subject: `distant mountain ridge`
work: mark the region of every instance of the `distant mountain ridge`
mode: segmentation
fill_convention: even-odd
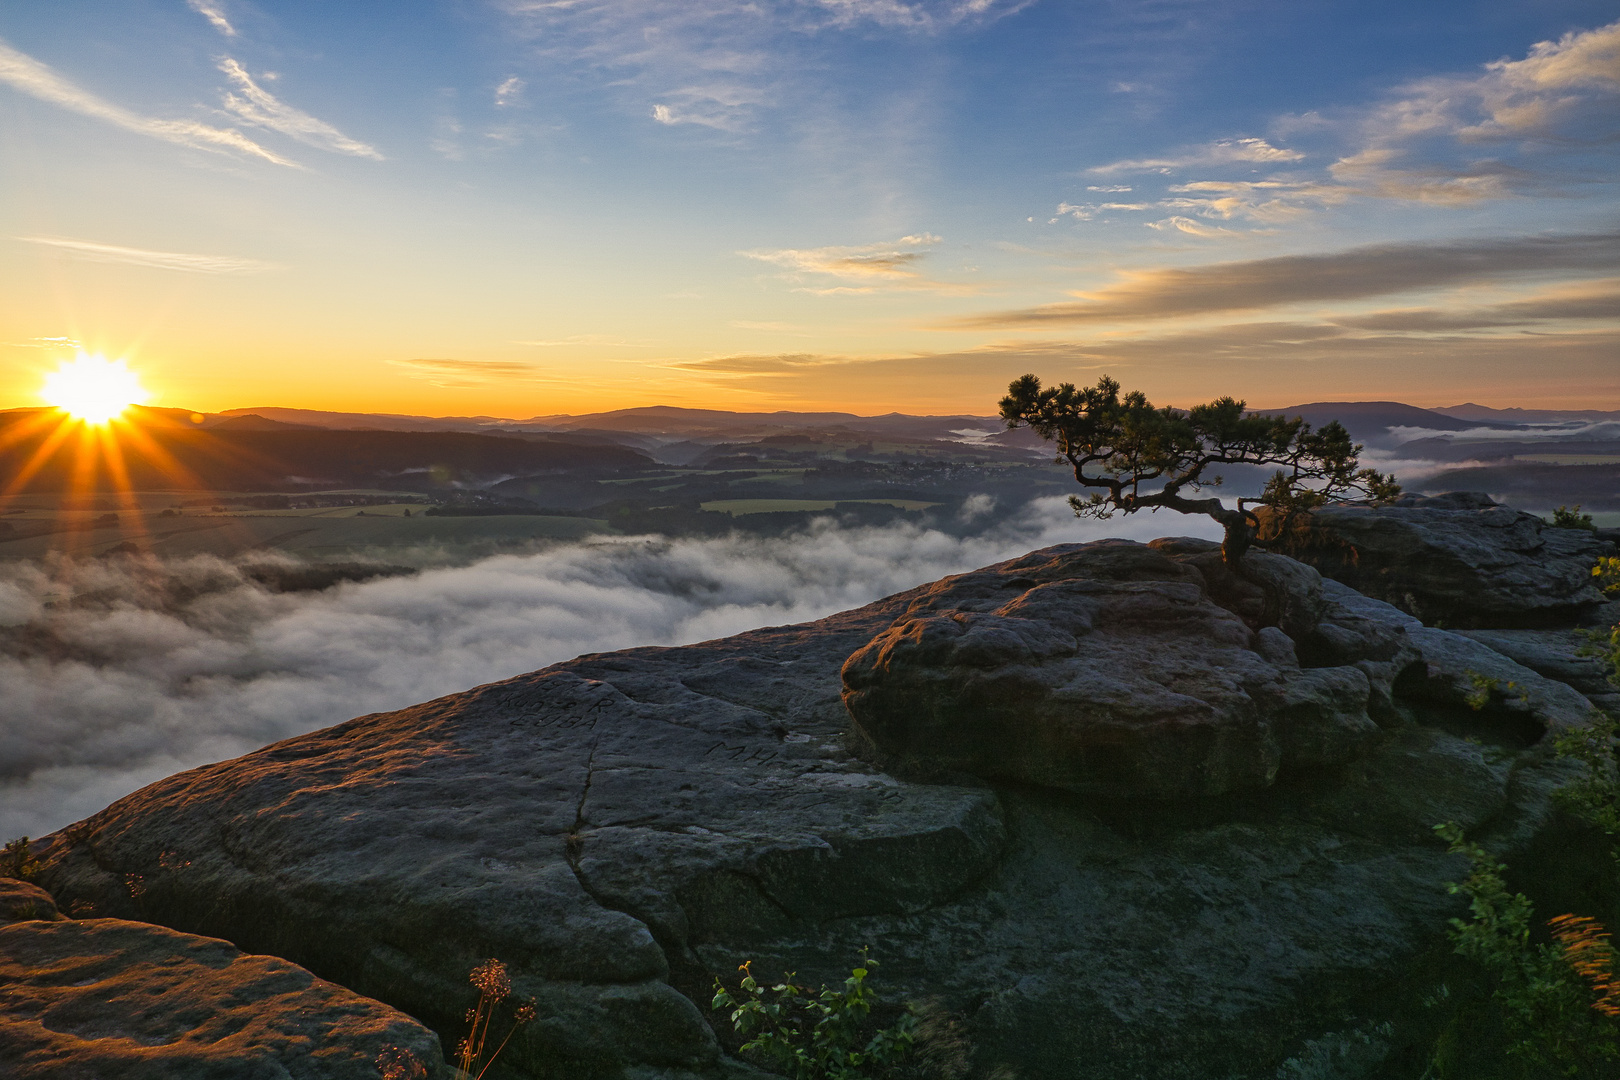
[[[1381,424],[1387,427],[1408,427],[1435,430],[1464,430],[1476,425],[1434,411],[1393,401],[1377,401],[1363,402],[1333,401],[1308,403],[1290,406],[1280,410],[1263,410],[1291,416],[1300,415],[1316,426],[1336,419],[1343,423]]]
[[[255,413],[233,415],[222,420],[206,425],[206,430],[221,431],[287,431],[296,430],[307,431],[326,430],[312,425],[291,423],[265,417]]]
[[[670,406],[649,406],[582,414],[552,414],[521,419],[484,416],[431,417],[400,414],[362,414],[261,406],[223,411],[218,417],[255,416],[303,426],[334,428],[381,428],[385,423],[393,430],[510,430],[551,431],[584,429],[666,435],[683,439],[695,434],[734,433],[740,430],[797,430],[833,427],[910,434],[950,424],[1000,427],[997,417],[968,415],[922,416],[893,412],[872,417],[845,412],[804,412],[785,410],[770,412],[738,412]]]
[[[249,416],[296,426],[341,429],[460,431],[509,434],[567,434],[603,442],[617,442],[650,451],[661,444],[743,442],[788,433],[827,431],[869,433],[874,436],[960,441],[962,431],[984,433],[974,437],[1006,441],[999,417],[972,414],[916,415],[894,412],[872,416],[839,411],[738,412],[671,406],[647,406],[584,414],[555,414],[516,419],[476,416],[425,417],[396,414],[360,414],[261,406],[227,411],[205,421],[205,427]],[[1459,417],[1394,401],[1327,401],[1257,411],[1303,417],[1316,428],[1339,419],[1355,438],[1377,445],[1392,442],[1391,429],[1402,428],[1432,431],[1461,431],[1484,426],[1511,428],[1528,421],[1523,419]]]
[[[391,490],[429,490],[480,487],[513,476],[566,472],[593,476],[654,466],[652,458],[629,446],[538,436],[510,437],[499,431],[409,431],[330,429],[287,423],[249,413],[214,419],[181,409],[138,409],[140,438],[121,440],[119,458],[81,457],[79,440],[54,437],[58,426],[45,408],[0,412],[0,475],[13,476],[11,494],[48,491],[188,488],[241,491],[293,491],[313,488],[376,487],[386,484]]]
[[[658,405],[582,414],[553,414],[516,418],[339,412],[272,406],[228,409],[216,414],[198,414],[178,409],[147,409],[142,411],[212,431],[334,431],[453,432],[503,436],[587,445],[628,447],[669,463],[686,464],[703,457],[709,448],[790,436],[816,439],[863,440],[970,444],[1032,454],[1045,450],[1029,430],[1006,431],[999,417],[973,414],[915,415],[896,412],[870,416],[841,411],[754,411],[746,412]],[[1471,410],[1493,414],[1457,416],[1396,401],[1317,401],[1257,412],[1302,417],[1317,428],[1337,419],[1356,440],[1376,448],[1390,448],[1412,438],[1415,432],[1449,433],[1481,428],[1514,429],[1539,420],[1542,415],[1474,406],[1453,406],[1451,412]]]
[[[1388,448],[1410,439],[1410,429],[1440,432],[1457,432],[1484,427],[1511,429],[1521,425],[1501,422],[1470,421],[1394,401],[1367,402],[1312,402],[1279,409],[1257,410],[1270,415],[1301,416],[1316,429],[1336,420],[1343,424],[1353,438],[1370,446]],[[1397,429],[1405,429],[1405,433],[1396,434]]]
[[[127,414],[142,437],[124,440],[127,481],[141,490],[175,487],[262,492],[357,488],[434,492],[452,502],[520,504],[573,511],[605,506],[631,515],[622,526],[659,529],[669,523],[636,518],[658,509],[687,514],[696,529],[706,503],[879,501],[897,498],[938,506],[992,484],[998,499],[1060,493],[1061,480],[1018,470],[1048,468],[1053,449],[1027,428],[1007,430],[999,418],[966,414],[926,416],[819,411],[740,412],[660,406],[527,418],[352,413],[260,406],[209,413],[162,407],[135,407]],[[1317,428],[1338,420],[1367,451],[1367,463],[1392,469],[1416,490],[1438,483],[1472,484],[1530,506],[1583,503],[1590,509],[1618,508],[1609,477],[1620,460],[1620,415],[1593,411],[1575,414],[1456,405],[1461,417],[1396,401],[1316,401],[1256,412],[1302,417]],[[75,474],[75,440],[49,440],[62,415],[47,408],[0,410],[0,467],[22,491],[66,490]],[[1234,490],[1256,488],[1265,477],[1236,471],[1227,477]],[[95,477],[93,487],[113,485],[109,474]],[[1489,467],[1466,478],[1456,470]]]
[[[1461,419],[1472,420],[1496,420],[1524,423],[1620,421],[1620,410],[1611,411],[1593,410],[1538,410],[1517,408],[1498,409],[1471,403],[1465,403],[1460,405],[1434,408],[1430,411]]]

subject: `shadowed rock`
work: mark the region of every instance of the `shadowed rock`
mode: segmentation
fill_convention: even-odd
[[[885,764],[903,773],[938,776],[958,772],[1109,797],[1198,798],[1268,787],[1285,764],[1344,765],[1368,747],[1379,731],[1369,712],[1372,684],[1368,671],[1349,664],[1302,669],[1293,639],[1276,621],[1306,639],[1322,620],[1320,576],[1297,562],[1256,553],[1254,581],[1238,580],[1221,564],[1218,545],[1186,539],[1146,546],[1118,540],[1055,549],[937,584],[913,602],[894,625],[851,656],[843,668],[844,703]],[[1386,701],[1394,669],[1376,672]]]
[[[308,971],[275,957],[245,955],[227,942],[115,918],[80,921],[23,921],[0,926],[0,1073],[15,1080],[118,1077],[122,1080],[211,1080],[228,1076],[269,1080],[376,1080],[384,1048],[411,1055],[420,1067],[411,1080],[448,1078],[437,1039],[430,1030],[394,1009],[312,976]]]
[[[1201,541],[1059,546],[806,625],[769,628],[693,646],[595,655],[393,713],[371,715],[160,781],[50,838],[41,879],[58,898],[271,952],[428,1021],[454,1044],[473,996],[466,973],[488,956],[506,961],[517,997],[535,997],[538,1012],[502,1060],[547,1080],[710,1080],[737,1075],[710,1023],[712,980],[751,959],[758,974],[837,984],[869,944],[892,1000],[936,998],[962,1021],[983,1072],[1002,1062],[1041,1080],[1168,1080],[1269,1077],[1308,1040],[1366,1021],[1421,1019],[1412,972],[1449,951],[1446,919],[1465,910],[1444,886],[1466,872],[1429,828],[1454,819],[1510,859],[1548,847],[1551,788],[1569,772],[1535,735],[1565,719],[1554,683],[1514,665],[1527,695],[1522,728],[1504,729],[1505,699],[1477,713],[1460,703],[1476,643],[1437,630],[1431,657],[1407,617],[1277,556],[1258,554],[1246,578],[1223,579]],[[1148,714],[1176,750],[1177,798],[1104,798],[1037,783],[955,776],[920,784],[862,759],[840,696],[844,661],[911,623],[917,650],[958,658],[974,672],[1031,671],[1035,695],[1057,696],[1045,668],[1071,663],[1104,638],[1121,687],[1148,671],[1165,678],[1142,692],[1231,725],[1207,760],[1185,753],[1166,714]],[[1202,759],[1243,780],[1212,797]],[[1562,856],[1558,874],[1598,873],[1606,861]],[[1172,645],[1197,650],[1178,662],[1155,655]]]
[[[1452,493],[1433,497],[1407,497],[1390,507],[1329,506],[1295,518],[1283,536],[1274,535],[1278,524],[1262,510],[1262,535],[1275,550],[1316,567],[1320,572],[1368,596],[1386,601],[1428,623],[1455,628],[1502,628],[1574,625],[1593,617],[1604,599],[1592,580],[1591,569],[1600,556],[1614,554],[1615,547],[1585,530],[1551,528],[1541,517],[1500,505],[1481,493]]]
[[[1608,681],[1615,669],[1602,658],[1582,651],[1590,643],[1581,631],[1568,629],[1518,630],[1462,630],[1461,635],[1479,642],[1546,677],[1565,683],[1585,696],[1595,705],[1620,716],[1620,688]],[[1620,620],[1620,611],[1612,611],[1607,618],[1599,616],[1598,625],[1611,626]],[[1610,603],[1609,608],[1620,608],[1617,604]]]

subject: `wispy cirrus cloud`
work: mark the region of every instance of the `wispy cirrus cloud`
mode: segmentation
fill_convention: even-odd
[[[1144,223],[1150,228],[1161,231],[1175,231],[1203,238],[1225,238],[1246,235],[1240,231],[1206,224],[1184,216],[1172,215],[1171,217]]]
[[[813,0],[808,6],[813,10],[819,9],[827,14],[826,25],[845,27],[865,23],[887,27],[929,32],[936,32],[966,23],[992,21],[1007,16],[1032,5],[1036,0],[955,0],[943,3],[904,2],[900,0]]]
[[[1076,203],[1062,202],[1056,209],[1054,218],[1048,224],[1066,216],[1082,221],[1092,220],[1101,214],[1113,211],[1135,212],[1153,209],[1158,206],[1158,202],[1124,203],[1120,202],[1084,203]]]
[[[38,99],[139,134],[195,149],[251,156],[282,166],[301,168],[296,163],[273,152],[234,129],[219,128],[193,120],[167,120],[143,116],[107,101],[66,79],[44,64],[0,41],[0,81]]]
[[[1226,221],[1242,219],[1268,226],[1295,220],[1321,207],[1344,202],[1352,193],[1349,187],[1306,180],[1273,178],[1265,180],[1219,181],[1198,181],[1168,186],[1168,197],[1136,202],[1112,202],[1060,203],[1049,225],[1067,216],[1085,222],[1111,212],[1173,211],[1169,218],[1144,222],[1149,227],[1161,230],[1171,229],[1202,237],[1232,237],[1250,234],[1244,231],[1202,224],[1187,215]],[[1113,188],[1090,188],[1105,191]]]
[[[1294,150],[1273,146],[1265,138],[1250,137],[1220,140],[1185,151],[1172,157],[1128,160],[1118,161],[1086,170],[1087,174],[1103,176],[1136,172],[1169,172],[1186,167],[1237,163],[1277,165],[1301,161],[1306,155]]]
[[[636,103],[632,110],[666,126],[689,126],[733,133],[749,129],[760,111],[796,97],[786,89],[795,82],[802,43],[821,34],[875,29],[912,35],[941,33],[983,25],[1028,7],[1034,0],[658,0],[494,0],[520,34],[551,60],[615,71],[614,87]]]
[[[808,286],[804,290],[818,294],[872,293],[887,289],[925,290],[964,293],[976,291],[972,285],[934,281],[919,272],[918,267],[930,249],[943,242],[942,237],[926,233],[904,236],[894,241],[852,246],[833,246],[805,249],[760,249],[737,252],[741,256],[781,267],[795,280],[838,279],[850,283],[820,287]]]
[[[668,92],[661,101],[652,105],[651,116],[656,122],[668,126],[692,124],[724,131],[739,131],[753,107],[768,103],[770,97],[763,89],[736,82],[721,82],[709,85],[683,87]]]
[[[1061,203],[1053,222],[1065,216],[1088,222],[1105,210],[1168,209],[1173,216],[1146,225],[1201,234],[1181,224],[1191,218],[1253,221],[1267,226],[1290,222],[1361,197],[1461,207],[1528,193],[1556,194],[1569,187],[1568,159],[1620,136],[1620,22],[1533,44],[1522,58],[1497,60],[1469,74],[1433,76],[1402,85],[1371,104],[1278,119],[1273,132],[1320,136],[1338,143],[1321,170],[1303,170],[1306,154],[1257,138],[1221,140],[1161,157],[1122,160],[1088,169],[1086,174],[1103,177],[1131,173],[1173,174],[1198,168],[1216,175],[1169,186],[1167,196],[1144,206],[1104,203]],[[1218,178],[1222,167],[1244,167],[1242,179]],[[1254,179],[1253,165],[1286,170]],[[1113,186],[1095,185],[1089,191],[1110,191]]]
[[[148,268],[204,274],[250,274],[282,269],[278,264],[249,258],[189,253],[157,251],[58,237],[23,236],[16,238],[23,242],[44,246],[85,261],[122,264]]]
[[[1227,220],[1242,218],[1268,223],[1291,220],[1305,214],[1308,208],[1341,203],[1350,195],[1343,187],[1306,180],[1267,179],[1258,181],[1200,181],[1170,186],[1171,196],[1158,204],[1167,208],[1193,212],[1202,216]]]
[[[491,383],[520,379],[526,381],[548,381],[539,376],[532,365],[513,361],[456,359],[452,358],[413,358],[387,361],[391,365],[405,369],[409,375],[443,388],[473,388],[485,386]]]
[[[1453,308],[1413,308],[1389,310],[1337,318],[1331,321],[1340,326],[1368,330],[1437,333],[1525,326],[1538,323],[1596,320],[1620,320],[1620,278],[1609,278],[1550,289],[1528,298],[1492,304]]]
[[[1533,44],[1523,58],[1495,60],[1477,74],[1434,76],[1401,86],[1382,102],[1342,118],[1360,144],[1328,167],[1333,180],[1354,195],[1447,205],[1466,205],[1549,187],[1562,159],[1620,135],[1620,101],[1620,22]],[[1492,156],[1476,156],[1488,146]],[[1501,160],[1517,155],[1521,162]]]
[[[327,151],[384,161],[383,155],[371,146],[348,137],[330,124],[281,101],[257,84],[239,62],[229,57],[219,60],[218,69],[238,87],[240,94],[226,92],[223,104],[228,112],[247,123],[277,131],[305,144]]]
[[[611,72],[615,93],[636,104],[632,110],[668,126],[687,124],[734,132],[750,124],[757,105],[771,100],[783,73],[770,59],[777,27],[770,11],[756,5],[729,0],[495,0],[516,29],[548,62]]]
[[[1073,294],[1081,299],[1020,310],[987,313],[952,320],[950,327],[973,329],[1135,321],[1262,309],[1304,302],[1335,302],[1538,274],[1574,274],[1620,268],[1620,232],[1462,241],[1377,244],[1321,255],[1296,255],[1212,264],[1188,269],[1173,268],[1128,272],[1121,282],[1095,291]]]
[[[1409,163],[1410,151],[1392,147],[1370,147],[1334,162],[1328,169],[1345,194],[1455,206],[1508,197],[1534,179],[1533,171],[1492,161],[1453,165],[1438,163]]]
[[[942,242],[942,238],[931,234],[906,235],[895,241],[857,246],[832,246],[808,249],[745,250],[737,253],[745,257],[776,264],[787,269],[855,278],[910,279],[919,276],[911,267],[923,258],[926,250]]]
[[[187,0],[188,6],[194,11],[205,18],[224,36],[232,38],[238,36],[238,32],[228,19],[222,5],[215,0]]]
[[[859,362],[848,357],[810,353],[790,354],[734,354],[679,361],[669,365],[676,369],[716,375],[765,375],[790,373],[821,366]]]
[[[1525,138],[1546,139],[1580,138],[1582,133],[1565,127],[1570,120],[1595,119],[1585,111],[1620,92],[1620,21],[1590,30],[1568,32],[1560,40],[1534,43],[1522,60],[1504,59],[1485,65],[1483,75],[1431,77],[1407,85],[1363,120],[1367,134],[1376,139],[1395,139],[1438,134],[1470,141]]]
[[[525,80],[520,77],[513,75],[502,81],[496,88],[494,94],[494,103],[497,108],[515,106],[521,104],[524,91],[527,85]]]

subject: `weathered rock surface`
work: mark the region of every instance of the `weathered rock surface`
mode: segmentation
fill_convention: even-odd
[[[1519,739],[1534,740],[1546,732],[1584,725],[1589,718],[1593,703],[1551,668],[1546,674],[1518,661],[1504,648],[1496,648],[1495,642],[1537,632],[1507,631],[1447,631],[1424,626],[1419,620],[1386,603],[1362,595],[1337,582],[1324,581],[1323,590],[1330,616],[1315,633],[1337,635],[1341,626],[1364,626],[1363,633],[1371,635],[1397,628],[1422,663],[1402,667],[1397,690],[1409,702],[1424,702],[1444,708],[1467,708],[1493,718],[1497,724],[1519,729]],[[1570,631],[1549,631],[1553,634],[1577,635]]]
[[[1263,517],[1262,532],[1272,547],[1369,596],[1386,601],[1430,624],[1441,623],[1450,628],[1530,628],[1580,624],[1594,615],[1604,598],[1592,582],[1591,569],[1600,556],[1615,554],[1614,546],[1584,530],[1551,528],[1541,517],[1497,504],[1482,493],[1454,493],[1431,497],[1406,497],[1391,507],[1326,507],[1296,519],[1284,536],[1274,536],[1275,522]]]
[[[487,956],[506,961],[518,996],[535,998],[540,1015],[509,1047],[506,1060],[539,1076],[658,1080],[716,1078],[729,1069],[705,1007],[714,977],[751,958],[762,975],[793,969],[807,981],[840,981],[864,944],[883,962],[879,981],[898,997],[936,998],[961,1015],[983,1069],[1005,1061],[1027,1080],[1169,1080],[1270,1077],[1281,1060],[1324,1033],[1388,1018],[1414,1046],[1415,996],[1432,987],[1411,973],[1450,953],[1444,920],[1462,909],[1444,887],[1465,869],[1430,833],[1435,822],[1454,819],[1512,859],[1551,844],[1549,791],[1567,772],[1535,737],[1574,709],[1537,673],[1514,667],[1530,701],[1491,700],[1479,713],[1446,696],[1468,681],[1451,650],[1482,645],[1439,631],[1426,648],[1408,617],[1275,557],[1258,560],[1253,581],[1223,580],[1205,545],[1177,540],[1157,546],[1069,544],[812,623],[766,629],[689,647],[594,655],[394,713],[369,716],[158,782],[51,838],[42,880],[59,898],[272,952],[429,1021],[453,1042],[472,999],[466,973]],[[1247,671],[1336,672],[1376,730],[1332,767],[1282,736],[1285,709],[1272,711],[1280,764],[1269,788],[1182,799],[1098,798],[1058,787],[956,776],[921,784],[883,771],[854,752],[839,674],[845,659],[907,622],[949,611],[991,616],[1019,597],[1030,615],[1050,596],[1062,619],[1095,602],[1090,638],[1140,596],[1145,611],[1190,616],[1225,635],[1207,661]],[[1023,628],[1006,647],[1052,657],[1052,629]],[[1134,583],[1085,568],[1109,561],[1153,568]],[[1562,874],[1605,873],[1606,862],[1552,857]],[[1115,661],[1159,670],[1160,660],[1120,649]],[[1200,687],[1221,685],[1219,672],[1186,671]]]
[[[1532,630],[1461,630],[1461,635],[1479,642],[1546,677],[1567,684],[1599,707],[1620,716],[1620,689],[1608,681],[1614,669],[1601,658],[1580,652],[1589,642],[1580,630],[1562,629]],[[1620,616],[1619,612],[1605,622],[1600,615],[1600,625],[1612,625]]]
[[[0,924],[12,922],[35,920],[51,921],[63,918],[50,894],[37,886],[17,879],[0,877]]]
[[[1261,584],[1247,605],[1211,543],[1182,540],[1148,546],[1117,540],[1031,556],[943,583],[915,600],[894,626],[851,656],[842,669],[845,705],[886,766],[905,774],[928,776],[956,772],[1110,797],[1186,798],[1265,788],[1284,764],[1343,765],[1366,750],[1379,731],[1369,712],[1376,677],[1383,702],[1398,671],[1339,665],[1301,668],[1293,639],[1277,625],[1249,626],[1238,611],[1261,623],[1269,609],[1304,638],[1317,629],[1322,609],[1320,577],[1298,562],[1259,552],[1249,561]]]
[[[115,918],[80,921],[18,921],[0,927],[0,1074],[18,1080],[378,1080],[378,1059],[387,1047],[415,1056],[421,1080],[448,1076],[435,1034],[402,1013],[328,982],[283,959],[244,955],[227,942]]]

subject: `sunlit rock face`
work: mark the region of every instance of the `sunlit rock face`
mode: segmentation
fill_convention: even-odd
[[[44,921],[55,921],[63,918],[49,893],[33,884],[12,878],[0,877],[0,925],[12,922],[39,920]]]
[[[1326,507],[1296,518],[1272,542],[1272,547],[1369,596],[1386,601],[1430,624],[1456,628],[1530,628],[1577,624],[1592,617],[1605,600],[1590,576],[1598,557],[1616,554],[1614,545],[1585,530],[1552,528],[1541,517],[1500,505],[1483,493],[1458,492],[1430,497],[1410,496],[1389,507]],[[1275,534],[1281,525],[1262,510],[1262,536]]]
[[[414,1060],[417,1069],[399,1073],[415,1080],[449,1080],[438,1041],[430,1030],[396,1010],[319,979],[300,967],[273,957],[244,955],[228,942],[186,934],[150,924],[113,919],[65,920],[16,921],[0,927],[0,1073],[12,1080],[118,1077],[122,1080],[210,1080],[225,1077],[259,1077],[286,1080],[377,1080],[380,1061]]]
[[[959,772],[1101,796],[1167,799],[1210,796],[1269,787],[1284,766],[1343,766],[1370,746],[1379,731],[1369,709],[1389,700],[1392,680],[1419,657],[1396,629],[1378,667],[1356,667],[1349,631],[1313,638],[1322,620],[1322,581],[1314,571],[1290,560],[1258,553],[1248,559],[1250,579],[1236,577],[1222,565],[1217,544],[1178,539],[1149,546],[1116,540],[1049,550],[990,569],[941,581],[911,602],[903,616],[852,656],[842,669],[845,704],[885,765],[922,777]],[[1330,664],[1303,669],[1297,656],[1302,642]]]
[[[1576,895],[1608,863],[1560,848],[1549,792],[1564,775],[1541,733],[1582,719],[1586,699],[1475,641],[1432,628],[1286,559],[1255,552],[1240,578],[1225,573],[1211,544],[1063,545],[808,624],[769,628],[688,647],[598,654],[396,712],[367,716],[158,782],[50,838],[42,879],[67,909],[149,920],[283,958],[429,1022],[453,1047],[473,999],[467,972],[490,956],[506,962],[518,998],[534,998],[539,1016],[514,1039],[502,1061],[547,1080],[736,1080],[729,1027],[708,1009],[714,981],[750,959],[759,975],[838,985],[867,945],[890,1001],[933,1000],[957,1018],[979,1076],[1002,1065],[1041,1080],[1267,1080],[1310,1039],[1388,1021],[1410,1047],[1420,1046],[1430,962],[1450,954],[1447,919],[1465,910],[1445,886],[1467,872],[1430,829],[1453,819],[1514,864],[1541,861],[1534,887]],[[900,750],[884,752],[843,706],[841,670],[877,672],[884,652],[953,662],[895,665],[928,694],[957,686],[993,707],[998,692],[1050,703],[1066,688],[1116,687],[1145,730],[1117,786],[1082,751],[1039,741],[1068,722],[1057,712],[1031,735],[1004,714],[1005,769],[965,709],[938,708],[956,742],[942,765],[896,716]],[[1519,688],[1473,712],[1470,670]],[[1110,663],[1087,672],[1072,665],[1105,651]],[[1000,670],[1006,680],[978,690],[972,679]],[[1082,711],[1085,724],[1123,724]]]

